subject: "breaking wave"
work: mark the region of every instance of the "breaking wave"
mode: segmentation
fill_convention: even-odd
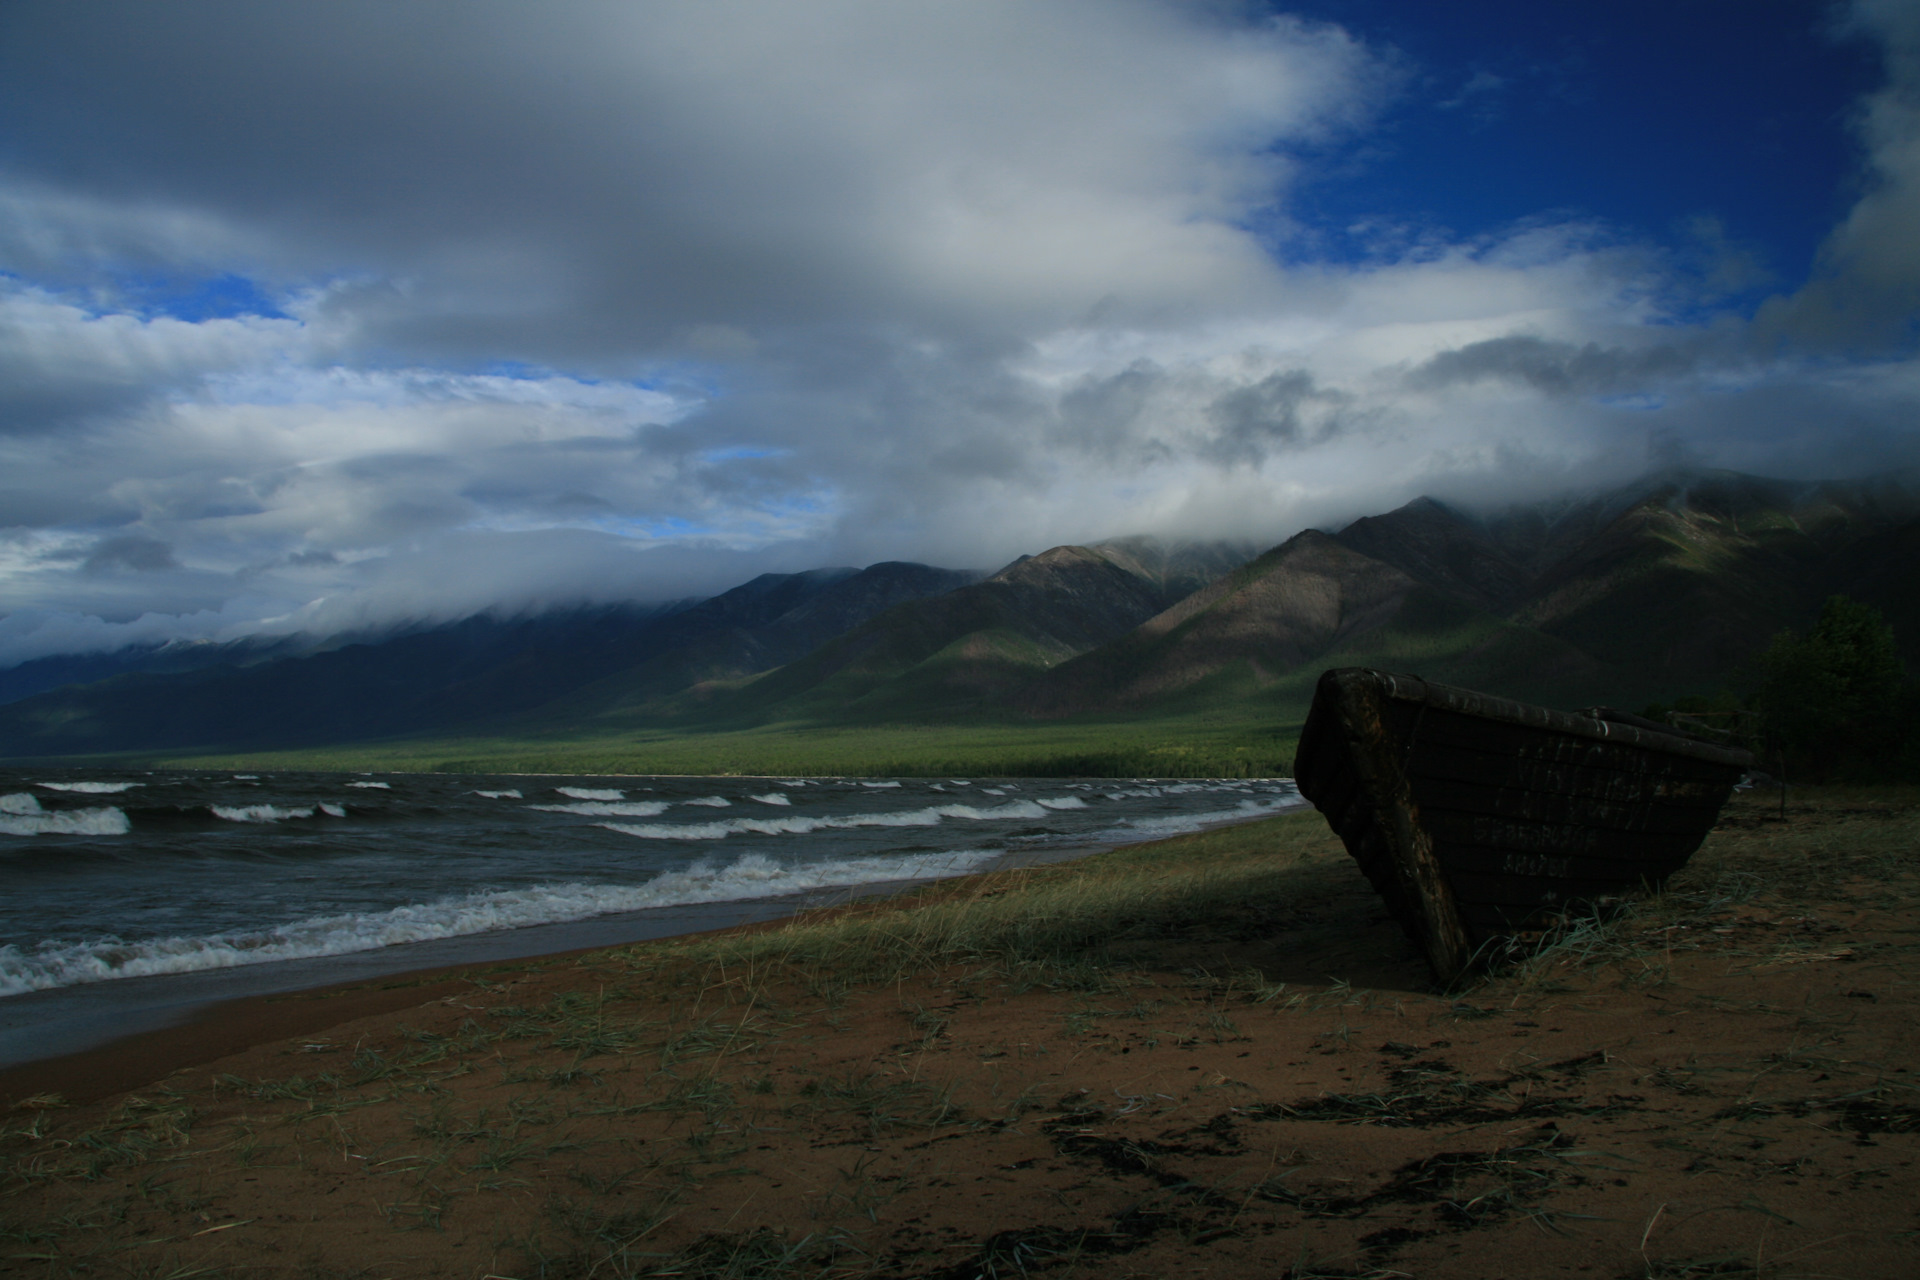
[[[0,794],[0,834],[26,836],[55,834],[70,835],[121,835],[130,832],[131,822],[122,810],[112,807],[57,811],[45,811],[31,793]]]
[[[948,819],[982,821],[1045,817],[1047,810],[1036,803],[1022,800],[987,809],[963,804],[947,804],[900,812],[813,817],[805,816],[730,819],[712,823],[640,825],[604,823],[610,829],[642,839],[716,840],[747,833],[767,835],[807,834],[815,831],[867,827],[933,827]]]
[[[243,823],[274,823],[290,819],[311,819],[315,813],[314,807],[285,808],[269,804],[250,806],[232,806],[210,805],[209,809],[217,817],[227,821]],[[332,806],[326,806],[333,816],[345,816],[343,809],[334,814]]]
[[[624,790],[568,787],[563,786],[554,788],[557,793],[577,800],[592,801],[619,801],[625,798]]]
[[[391,784],[386,782],[372,781],[350,781],[344,785],[354,788],[391,790]]]
[[[41,782],[36,785],[49,790],[74,793],[91,794],[115,794],[145,786],[143,782],[114,782],[79,781],[75,782]]]
[[[507,790],[478,790],[473,793],[484,798],[497,799],[523,799],[522,792],[516,789]]]
[[[180,973],[373,950],[392,945],[567,921],[656,907],[776,897],[811,890],[894,880],[929,879],[965,874],[996,857],[992,850],[849,858],[790,866],[754,853],[721,867],[702,862],[683,870],[665,872],[640,885],[556,884],[509,890],[482,891],[375,913],[319,916],[265,930],[125,942],[116,938],[46,943],[29,952],[11,944],[0,946],[0,996],[128,977]]]
[[[791,798],[783,792],[775,792],[762,795],[755,795],[748,798],[757,802],[772,806],[791,807]]]
[[[1105,837],[1135,839],[1140,837],[1159,838],[1195,831],[1207,826],[1273,815],[1304,807],[1306,802],[1295,796],[1284,796],[1269,802],[1245,800],[1233,809],[1189,814],[1125,819],[1121,825],[1101,834]]]
[[[633,802],[579,801],[574,803],[550,805],[537,804],[526,806],[533,810],[591,816],[610,816],[651,817],[664,812],[670,806],[665,802],[651,801]]]
[[[680,802],[686,805],[718,808],[723,807],[731,807],[731,802],[723,797],[715,795],[704,797],[689,799]]]

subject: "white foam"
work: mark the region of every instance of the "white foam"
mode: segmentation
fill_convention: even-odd
[[[234,780],[258,780],[258,775],[237,775],[233,775]]]
[[[1125,819],[1119,826],[1104,833],[1105,837],[1146,837],[1158,838],[1195,831],[1211,825],[1242,821],[1284,812],[1301,807],[1306,803],[1295,795],[1284,795],[1269,801],[1244,800],[1233,809],[1198,813]]]
[[[235,807],[215,805],[208,807],[215,816],[228,821],[246,823],[272,823],[290,819],[308,819],[313,817],[315,811],[312,807],[300,808],[283,808],[268,804],[255,806]]]
[[[576,803],[553,805],[530,805],[526,807],[534,810],[574,814],[586,816],[611,816],[648,817],[660,815],[669,807],[667,803],[654,801],[630,802],[581,801]]]
[[[748,797],[756,802],[772,806],[791,806],[791,798],[781,791],[762,795],[756,795]]]
[[[705,797],[690,799],[680,802],[687,805],[719,808],[720,807],[731,807],[731,801],[716,795]]]
[[[345,808],[321,801],[319,805],[320,811],[335,818],[345,818],[347,814]]]
[[[353,781],[344,784],[349,787],[367,789],[391,789],[391,784],[386,782],[377,782]]]
[[[147,785],[139,782],[117,782],[79,781],[77,782],[41,782],[36,785],[49,790],[87,794],[116,794]]]
[[[623,790],[568,787],[557,787],[553,789],[558,793],[577,800],[596,801],[618,801],[626,798]]]
[[[995,858],[994,851],[971,851],[849,858],[791,866],[754,853],[719,868],[704,862],[633,885],[567,883],[472,893],[376,913],[314,917],[270,929],[195,937],[176,936],[129,943],[114,938],[46,943],[29,952],[11,944],[0,946],[0,996],[120,978],[189,972],[292,959],[343,954],[432,939],[561,922],[655,907],[776,897],[816,889],[888,881],[938,878],[964,874]]]
[[[59,834],[64,835],[121,835],[130,832],[131,824],[126,814],[118,808],[108,807],[47,812],[39,809],[37,801],[31,811],[17,804],[8,808],[4,802],[21,800],[34,801],[34,796],[22,794],[0,797],[0,834],[23,836]]]
[[[1047,810],[1071,810],[1084,809],[1088,806],[1082,798],[1075,796],[1039,799],[1035,802]]]
[[[501,799],[523,799],[522,792],[516,788],[508,790],[478,790],[473,793],[484,798]]]
[[[21,792],[0,795],[0,814],[31,815],[42,813],[43,809],[37,797],[30,793]]]
[[[863,781],[859,784],[864,788],[877,789],[899,788],[902,784],[898,781],[885,781],[877,782]]]
[[[638,825],[606,823],[607,828],[643,839],[717,840],[740,834],[787,835],[865,827],[933,827],[948,819],[979,821],[1043,818],[1048,811],[1029,801],[1017,801],[1010,804],[984,809],[962,804],[949,804],[889,813],[755,818],[737,818],[711,823]]]

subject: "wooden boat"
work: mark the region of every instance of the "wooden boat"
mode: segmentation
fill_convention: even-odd
[[[1498,952],[1506,942],[1574,912],[1601,908],[1645,887],[1657,886],[1682,866],[1707,835],[1735,783],[1753,763],[1748,752],[1717,746],[1602,707],[1586,713],[1560,712],[1392,673],[1345,667],[1322,674],[1296,757],[1296,783],[1322,812],[1399,921],[1425,950],[1441,982],[1451,982]]]

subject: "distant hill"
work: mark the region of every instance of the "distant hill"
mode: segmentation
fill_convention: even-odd
[[[1166,543],[1138,538],[1086,546],[1063,546],[1017,560],[989,578],[948,593],[895,606],[791,664],[738,689],[682,699],[676,706],[655,709],[664,718],[706,723],[756,723],[771,719],[912,720],[988,709],[1054,665],[1114,640],[1252,554],[1249,543]]]
[[[302,656],[242,665],[229,663],[181,673],[135,673],[42,693],[0,708],[0,755],[43,755],[207,749],[261,749],[355,741],[497,721],[548,704],[612,673],[652,665],[697,677],[734,676],[787,662],[883,608],[970,582],[976,573],[888,562],[861,570],[844,568],[762,576],[707,601],[672,608],[598,607],[503,619],[485,616]]]

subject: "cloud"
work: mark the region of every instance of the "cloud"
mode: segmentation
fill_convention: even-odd
[[[1439,353],[1408,373],[1407,385],[1421,391],[1491,379],[1502,379],[1521,384],[1551,396],[1590,395],[1650,389],[1692,369],[1696,356],[1684,345],[1657,345],[1631,351],[1603,348],[1593,341],[1580,346],[1517,334],[1477,342]]]
[[[1865,192],[1822,246],[1815,277],[1803,289],[1771,299],[1756,318],[1755,339],[1766,344],[1828,352],[1859,352],[1882,356],[1910,351],[1920,315],[1920,239],[1912,231],[1920,222],[1920,10],[1902,0],[1856,0],[1844,9],[1838,25],[1840,34],[1870,41],[1882,52],[1886,82],[1860,105],[1855,128],[1866,155]]]
[[[1111,0],[1026,4],[597,4],[62,5],[33,1],[0,7],[0,596],[0,658],[180,637],[209,639],[717,590],[764,570],[906,558],[984,569],[1053,543],[1144,532],[1272,539],[1429,492],[1522,495],[1676,456],[1761,470],[1909,457],[1919,393],[1910,340],[1920,125],[1915,22],[1906,5],[1859,3],[1847,21],[1887,52],[1887,80],[1858,118],[1871,178],[1807,281],[1746,316],[1717,307],[1756,278],[1747,253],[1704,220],[1682,253],[1634,242],[1591,220],[1546,214],[1472,239],[1382,230],[1354,259],[1324,259],[1294,219],[1297,192],[1365,150],[1380,111],[1414,90],[1406,59],[1339,28],[1226,6]],[[1440,107],[1512,104],[1509,84],[1452,79]]]
[[[170,546],[155,539],[138,535],[104,538],[90,550],[81,564],[82,572],[97,574],[124,571],[148,573],[180,567]]]

